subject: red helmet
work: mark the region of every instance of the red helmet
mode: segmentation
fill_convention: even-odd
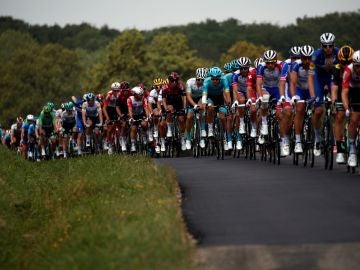
[[[97,94],[96,99],[98,100],[96,101],[102,102],[104,98],[103,94],[99,94],[101,93]]]
[[[178,81],[180,78],[179,74],[176,72],[171,72],[171,73],[168,78],[170,82],[171,81]]]
[[[126,81],[124,81],[120,83],[120,89],[123,90],[129,90],[130,88],[130,84]]]

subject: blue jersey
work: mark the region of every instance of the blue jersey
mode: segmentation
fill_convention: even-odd
[[[303,64],[301,60],[296,60],[293,65],[292,68],[292,72],[296,72],[298,77],[296,85],[296,88],[298,88],[302,90],[308,90],[308,74],[309,70],[308,69],[304,69]]]
[[[248,78],[246,74],[246,76],[244,76],[239,72],[235,72],[234,74],[233,72],[232,83],[234,85],[236,85],[237,83],[238,88],[238,92],[246,93],[247,86],[247,82]]]
[[[233,74],[235,73],[230,73],[232,72],[225,74],[223,77],[227,80],[228,84],[230,90],[232,90]]]
[[[332,72],[332,68],[328,68],[328,69],[325,68],[326,64],[329,64],[334,65],[338,64],[338,60],[337,56],[339,49],[335,47],[333,50],[332,56],[331,56],[327,58],[323,52],[322,48],[317,49],[312,56],[312,64],[311,69],[316,79],[317,79],[324,83],[330,83],[331,79]]]
[[[203,92],[203,97],[204,95],[209,96],[219,96],[223,94],[223,92],[230,92],[229,87],[228,81],[226,78],[222,77],[221,77],[220,81],[217,86],[213,85],[211,78],[209,77],[204,80],[202,94]]]

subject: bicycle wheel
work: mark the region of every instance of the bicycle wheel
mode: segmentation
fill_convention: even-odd
[[[332,170],[333,166],[333,135],[331,125],[330,117],[328,116],[327,116],[324,122],[323,134],[324,142],[324,149],[325,165],[325,169],[327,169]]]

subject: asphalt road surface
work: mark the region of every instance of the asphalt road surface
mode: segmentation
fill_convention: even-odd
[[[198,260],[205,269],[360,269],[360,175],[347,173],[345,166],[335,166],[332,171],[323,170],[323,159],[316,160],[314,168],[294,166],[291,158],[281,159],[281,165],[275,165],[257,160],[246,160],[242,157],[235,159],[227,155],[224,160],[217,160],[213,157],[195,159],[191,157],[156,160],[160,163],[170,165],[176,170],[179,183],[183,193],[183,213],[189,231],[198,242]]]

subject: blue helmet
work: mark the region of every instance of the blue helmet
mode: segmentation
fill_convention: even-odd
[[[210,68],[208,75],[211,77],[221,77],[222,73],[221,69],[218,67],[214,67]]]
[[[226,71],[230,71],[230,73],[233,69],[233,67],[231,63],[225,63],[224,66],[224,70]]]

